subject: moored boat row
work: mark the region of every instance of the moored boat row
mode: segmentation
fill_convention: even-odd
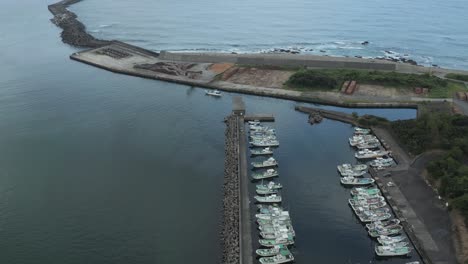
[[[407,255],[411,252],[411,248],[404,235],[402,235],[403,229],[399,219],[393,218],[391,211],[381,193],[380,189],[374,185],[375,180],[369,177],[365,177],[368,167],[376,169],[385,169],[395,164],[394,160],[389,156],[391,153],[383,148],[377,137],[371,134],[371,130],[356,127],[354,131],[354,136],[349,139],[349,144],[357,149],[355,156],[356,159],[367,164],[355,164],[357,165],[346,164],[338,165],[337,168],[341,176],[340,182],[346,186],[356,186],[350,192],[351,198],[347,201],[357,217],[365,226],[370,237],[375,238],[379,244],[375,246],[375,253],[379,256],[384,256],[386,257]]]
[[[260,237],[258,241],[261,247],[255,251],[259,258],[259,262],[263,264],[273,264],[286,263],[294,261],[294,257],[289,248],[294,242],[295,232],[293,228],[289,212],[281,207],[282,197],[280,193],[283,186],[278,182],[272,180],[280,175],[277,170],[278,162],[274,157],[272,147],[279,147],[279,142],[276,137],[276,131],[272,128],[263,125],[258,121],[252,121],[248,123],[250,143],[252,147],[250,151],[251,157],[258,161],[251,161],[252,169],[256,171],[251,174],[252,180],[256,180],[256,194],[253,199],[258,203],[257,207],[258,211],[255,215]],[[267,179],[269,182],[262,182]]]

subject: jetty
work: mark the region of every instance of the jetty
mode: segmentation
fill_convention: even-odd
[[[226,157],[225,164],[223,212],[223,223],[221,237],[223,246],[222,259],[222,263],[231,264],[253,264],[252,230],[251,225],[249,191],[248,186],[249,182],[247,170],[247,145],[244,128],[245,105],[240,97],[234,97],[232,114],[225,118],[226,128],[226,134],[225,151]]]

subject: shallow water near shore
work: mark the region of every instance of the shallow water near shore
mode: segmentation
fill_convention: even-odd
[[[0,65],[0,231],[0,263],[60,263],[64,264],[101,263],[218,263],[220,256],[218,231],[220,225],[224,156],[224,117],[230,113],[232,94],[225,93],[221,100],[205,96],[202,89],[114,74],[69,60],[68,56],[77,50],[61,43],[58,29],[47,20],[51,17],[43,2],[24,3],[9,2],[7,9],[0,10],[0,19],[9,36],[0,43],[0,55],[4,63]],[[243,96],[250,113],[273,113],[277,119],[275,123],[281,143],[277,156],[280,163],[281,181],[285,187],[284,195],[298,234],[295,252],[299,263],[374,263],[373,245],[361,224],[357,223],[346,201],[349,192],[340,186],[335,167],[338,162],[352,161],[352,152],[346,141],[352,131],[350,125],[326,120],[318,126],[308,126],[306,115],[294,111],[295,102],[252,96]],[[395,119],[413,118],[416,111],[401,109],[358,110],[344,109],[348,111],[369,112]],[[380,263],[405,263],[406,259],[388,259]],[[24,34],[25,29],[33,33]]]
[[[318,55],[375,57],[380,56],[398,57],[403,56],[425,65],[436,64],[443,67],[468,69],[468,53],[465,46],[468,41],[468,19],[466,15],[467,7],[465,0],[438,1],[413,0],[378,1],[372,0],[353,1],[345,0],[295,0],[291,1],[267,0],[250,1],[246,0],[235,1],[195,0],[191,1],[177,0],[162,0],[158,1],[146,0],[131,1],[121,0],[86,0],[71,7],[92,34],[100,38],[121,40],[152,50],[235,52],[267,52],[277,49],[287,49]],[[362,41],[369,41],[370,45],[362,45]]]

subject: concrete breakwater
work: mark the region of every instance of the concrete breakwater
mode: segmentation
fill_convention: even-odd
[[[225,120],[226,125],[225,138],[225,160],[224,181],[223,190],[224,188],[223,209],[223,220],[221,233],[222,253],[222,263],[229,264],[240,263],[240,236],[239,232],[240,228],[240,217],[239,212],[240,206],[239,202],[240,197],[239,188],[239,150],[238,117],[234,115],[230,115]]]
[[[77,15],[66,8],[73,4],[80,2],[82,0],[64,0],[48,6],[49,11],[55,16],[51,20],[54,24],[63,29],[61,36],[63,42],[74,46],[83,47],[94,48],[103,46],[112,43],[109,41],[97,39],[88,33],[86,31],[86,27],[77,19]]]

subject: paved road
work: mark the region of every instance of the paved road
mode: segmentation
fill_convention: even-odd
[[[444,201],[439,200],[438,196],[423,178],[422,174],[428,163],[432,160],[440,156],[441,152],[430,152],[422,155],[412,164],[407,172],[403,171],[398,171],[392,172],[392,178],[403,194],[412,209],[416,214],[417,218],[423,223],[430,236],[422,242],[426,249],[428,255],[435,264],[448,264],[457,263],[455,255],[455,250],[452,238],[451,225],[451,220]]]

